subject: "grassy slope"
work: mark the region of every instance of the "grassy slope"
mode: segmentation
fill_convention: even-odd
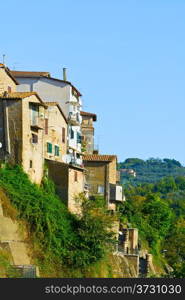
[[[22,171],[20,167],[8,167],[4,169],[0,169],[0,186],[1,190],[0,195],[2,202],[4,211],[13,219],[20,219],[27,223],[30,234],[30,245],[32,249],[34,263],[39,266],[41,277],[111,277],[111,268],[107,258],[108,252],[106,248],[112,249],[106,246],[112,243],[112,238],[106,227],[108,223],[112,224],[112,219],[96,207],[97,214],[93,213],[93,215],[87,210],[85,217],[80,220],[68,212],[65,206],[57,196],[54,191],[54,187],[50,182],[46,181],[44,187],[40,187],[30,182],[26,174]],[[3,261],[4,258],[0,255]]]

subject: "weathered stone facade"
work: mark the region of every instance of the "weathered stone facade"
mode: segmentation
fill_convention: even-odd
[[[36,183],[40,184],[43,174],[44,153],[44,149],[43,145],[44,137],[43,132],[44,126],[44,122],[45,106],[35,93],[12,93],[5,97],[0,97],[0,115],[2,119],[0,125],[0,139],[2,142],[2,147],[0,150],[0,157],[1,161],[8,162],[14,164],[18,164],[22,165],[24,170],[29,176],[32,181]],[[31,115],[31,109],[30,105],[31,105],[37,108],[37,115],[34,124]]]
[[[45,159],[48,159],[62,162],[66,162],[67,148],[67,141],[68,127],[67,120],[62,111],[58,103],[54,102],[47,102],[46,105],[48,106],[45,113],[45,118],[44,139],[44,155]],[[52,146],[52,152],[48,152],[48,144],[49,142]]]
[[[54,182],[56,186],[57,192],[61,199],[66,205],[68,207],[69,211],[75,214],[81,214],[81,202],[77,196],[81,193],[85,192],[84,191],[84,170],[83,168],[75,167],[71,165],[63,163],[50,160],[46,160],[46,162],[48,169],[48,175]]]
[[[112,188],[116,187],[117,179],[117,157],[113,155],[97,155],[93,154],[95,155],[85,155],[84,158],[84,164],[85,168],[87,171],[86,180],[89,186],[89,194],[93,196],[94,195],[103,195],[106,200],[108,209],[111,210],[115,210],[116,206],[115,201],[117,200],[116,196],[116,194],[114,199],[110,199],[111,191]],[[122,200],[122,196],[120,200],[121,202]]]
[[[82,121],[81,127],[82,133],[82,148],[84,152],[84,153],[89,154],[93,154],[94,148],[94,130],[93,121],[96,121],[97,119],[96,115],[91,113],[81,111]]]
[[[16,85],[18,84],[11,74],[9,70],[5,65],[1,64],[0,65],[0,94],[3,94],[5,92],[15,92],[16,90]]]

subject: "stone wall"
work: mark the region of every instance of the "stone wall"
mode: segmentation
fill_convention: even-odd
[[[78,168],[73,168],[69,166],[69,172],[68,195],[68,208],[70,212],[77,214],[81,214],[81,200],[78,196],[79,194],[84,192],[84,174],[83,170],[77,169]]]
[[[119,252],[115,252],[112,256],[112,260],[111,264],[112,268],[112,272],[113,278],[138,278],[139,274],[139,256],[137,255],[123,255],[123,254]]]
[[[82,169],[76,168],[64,163],[57,162],[50,160],[46,160],[46,163],[48,167],[48,173],[49,177],[53,180],[56,186],[58,195],[60,196],[61,200],[65,203],[68,208],[70,212],[77,214],[81,214],[81,202],[77,201],[77,195],[84,192],[84,173]]]
[[[18,223],[17,221],[13,221],[10,217],[6,217],[4,214],[2,207],[1,200],[0,201],[0,248],[4,250],[8,251],[11,257],[11,263],[14,265],[30,265],[31,263],[31,259],[29,251],[29,246],[26,240],[27,240],[27,232],[26,227],[22,224]]]
[[[116,184],[117,180],[117,160],[115,157],[109,164],[109,183],[114,184]]]
[[[35,95],[33,95],[22,100],[22,115],[24,116],[22,119],[22,126],[23,130],[22,135],[22,145],[23,149],[22,154],[22,163],[24,170],[29,176],[32,181],[38,184],[40,184],[43,176],[44,158],[44,144],[43,146],[44,138],[44,132],[43,134],[44,124],[44,118],[40,118],[40,125],[43,129],[38,129],[33,130],[31,127],[30,115],[29,102],[36,103],[40,103],[38,99]],[[32,140],[32,134],[34,134],[38,136],[38,143],[33,143]],[[39,107],[39,114],[44,114],[44,107],[40,106],[42,107]],[[32,166],[30,166],[30,165],[32,161]]]
[[[93,195],[98,193],[98,187],[101,186],[104,188],[105,188],[105,182],[106,164],[103,162],[93,162],[87,161],[89,162],[84,161],[85,167],[86,170],[87,168],[87,182],[89,185],[89,189],[90,195]]]
[[[48,134],[44,133],[44,144],[45,142],[44,149],[44,158],[58,161],[65,162],[67,151],[67,124],[57,105],[48,105],[48,107],[46,111],[46,116],[48,120]],[[47,150],[47,142],[51,143],[52,145],[52,153],[48,153]],[[54,150],[55,145],[59,147],[59,156],[55,156],[55,148]],[[65,130],[65,141],[62,140],[62,131],[63,127]]]

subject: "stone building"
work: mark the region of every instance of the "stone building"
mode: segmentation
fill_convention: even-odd
[[[43,174],[44,154],[44,123],[46,106],[36,92],[13,92],[11,93],[7,93],[0,97],[0,141],[1,145],[0,152],[0,160],[3,162],[8,162],[14,164],[18,164],[22,165],[24,170],[29,176],[32,181],[39,184],[41,182]]]
[[[82,118],[80,114],[82,103],[81,98],[81,94],[78,90],[71,82],[67,81],[66,74],[66,70],[64,67],[63,72],[63,79],[51,77],[49,72],[40,72],[18,71],[11,71],[11,73],[16,79],[19,83],[17,90],[22,92],[25,91],[36,91],[42,99],[46,102],[58,102],[64,114],[68,121],[68,146],[69,150],[66,159],[66,163],[73,163],[73,165],[77,165],[82,166],[81,143],[81,124]]]
[[[45,114],[45,118],[44,139],[44,155],[45,159],[48,159],[62,162],[66,162],[66,157],[68,148],[67,141],[67,137],[68,123],[66,118],[60,106],[57,102],[46,102],[44,103],[48,106],[47,107]]]
[[[67,135],[68,126],[68,122],[59,104],[55,102],[45,102],[47,108],[45,114],[44,144],[44,156],[48,171],[48,176],[52,179],[56,186],[57,192],[61,199],[72,213],[79,214],[81,213],[81,203],[77,201],[77,195],[80,193],[84,193],[85,184],[84,181],[84,168],[78,165],[73,165],[73,163],[66,164],[66,157],[69,151]]]
[[[82,121],[81,127],[82,131],[82,151],[87,154],[93,154],[94,148],[94,129],[93,122],[98,120],[96,114],[91,113],[87,112],[81,111]]]
[[[81,201],[78,197],[80,193],[85,193],[85,183],[84,168],[70,164],[68,164],[51,160],[45,160],[46,163],[48,168],[48,175],[54,182],[56,186],[56,189],[58,194],[62,200],[66,205],[71,213],[77,214],[81,215]]]
[[[106,200],[107,206],[109,210],[116,210],[116,202],[123,201],[122,188],[117,182],[117,156],[113,155],[105,155],[94,154],[90,155],[84,155],[83,159],[84,163],[84,166],[87,171],[86,179],[89,187],[89,196],[98,195],[103,195]]]

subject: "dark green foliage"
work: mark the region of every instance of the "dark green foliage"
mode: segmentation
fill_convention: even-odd
[[[140,239],[148,244],[152,253],[159,259],[164,259],[174,268],[173,276],[179,276],[184,274],[185,248],[185,177],[183,176],[174,177],[170,176],[162,179],[160,181],[153,184],[141,184],[138,186],[132,186],[131,184],[125,188],[126,202],[120,206],[121,218],[123,222],[131,224],[133,226],[138,227],[139,231]],[[162,254],[165,248],[165,258]]]
[[[112,223],[110,218],[98,204],[98,209],[95,201],[89,201],[81,196],[84,203],[83,207],[84,215],[80,218],[70,214],[65,206],[54,192],[55,190],[53,183],[45,179],[42,187],[32,184],[26,175],[19,166],[14,167],[7,167],[0,170],[0,185],[9,197],[12,203],[19,212],[19,217],[25,220],[29,223],[32,234],[35,240],[39,243],[43,257],[47,257],[48,261],[58,261],[60,264],[75,268],[82,268],[99,260],[105,255],[108,244],[112,243],[113,239],[109,229]]]
[[[164,158],[165,159],[153,158],[149,158],[149,159],[145,161],[137,158],[129,158],[124,161],[125,162],[121,162],[117,165],[119,169],[123,168],[124,169],[134,169],[135,172],[136,170],[137,176],[135,177],[126,173],[122,173],[121,177],[122,183],[127,184],[131,183],[133,185],[138,185],[142,183],[154,183],[158,181],[164,177],[169,176],[175,177],[178,176],[185,176],[185,167],[182,166],[179,162],[174,159],[170,159]]]

